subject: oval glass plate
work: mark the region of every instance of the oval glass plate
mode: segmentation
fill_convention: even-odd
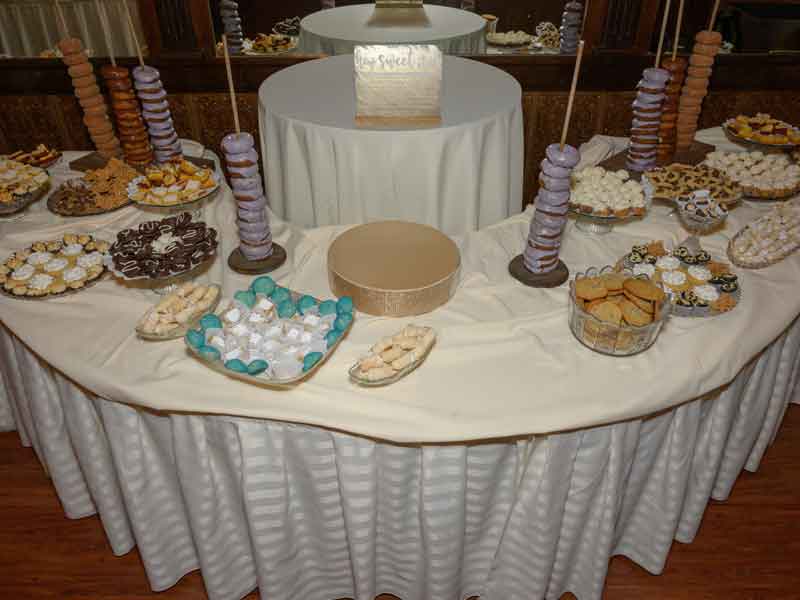
[[[741,137],[729,129],[729,120],[722,124],[722,128],[727,138],[732,142],[757,149],[775,149],[792,150],[800,146],[800,144],[775,144],[765,143]]]
[[[51,186],[50,180],[49,180],[36,190],[22,195],[18,201],[13,203],[5,204],[0,203],[0,217],[13,215],[23,211],[43,197],[49,190]]]
[[[141,323],[147,314],[156,307],[158,303],[152,305],[140,319],[137,323],[135,330],[136,334],[142,339],[150,341],[165,341],[177,339],[183,337],[187,332],[198,324],[203,315],[214,312],[218,307],[221,300],[221,286],[212,284],[207,287],[218,289],[218,293],[216,298],[209,307],[200,311],[185,324],[179,325],[168,333],[164,334],[158,334],[144,331],[141,327]]]
[[[61,216],[73,218],[95,216],[114,212],[131,205],[132,204],[129,199],[119,206],[109,209],[105,209],[95,206],[94,210],[86,212],[76,213],[61,209],[56,203],[56,196],[58,193],[66,184],[66,182],[60,185],[47,199],[47,209],[54,214]]]
[[[133,196],[138,190],[138,183],[145,179],[145,176],[136,177],[128,186],[128,196],[130,200],[138,206],[147,208],[158,209],[179,210],[186,209],[208,198],[220,190],[220,181],[219,176],[215,173],[211,173],[216,185],[212,188],[208,188],[204,193],[189,200],[171,204],[157,204],[136,200]]]
[[[434,342],[423,354],[418,360],[401,370],[396,372],[393,376],[377,381],[369,381],[358,376],[359,368],[359,362],[355,363],[348,371],[350,379],[355,383],[364,387],[384,387],[395,383],[402,379],[418,368],[424,362],[431,351],[436,344],[436,339]]]
[[[308,371],[292,378],[284,379],[279,379],[247,374],[241,373],[225,368],[222,360],[209,360],[202,356],[197,349],[186,343],[186,346],[190,353],[206,366],[213,370],[226,376],[263,387],[274,388],[289,388],[311,377],[328,359],[335,351],[341,342],[348,334],[352,328],[355,318],[354,312],[354,318],[332,346],[328,348],[321,359]],[[292,298],[295,302],[303,295],[289,288]]]

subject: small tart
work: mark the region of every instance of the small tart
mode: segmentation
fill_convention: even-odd
[[[655,267],[663,271],[674,271],[680,267],[680,260],[673,256],[662,256],[656,261]]]

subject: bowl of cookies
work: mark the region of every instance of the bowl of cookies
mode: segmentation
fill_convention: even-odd
[[[612,356],[630,356],[648,349],[656,340],[671,310],[671,304],[668,296],[661,287],[644,276],[636,276],[628,269],[617,270],[609,265],[599,269],[592,267],[576,275],[570,284],[569,323],[573,335],[584,345],[597,352]]]

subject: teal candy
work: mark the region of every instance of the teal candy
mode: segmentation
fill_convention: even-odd
[[[276,285],[273,279],[268,276],[257,277],[252,283],[251,288],[252,292],[266,296],[270,296],[274,292]]]
[[[203,330],[219,328],[220,330],[223,326],[221,320],[216,315],[212,314],[207,314],[200,319],[200,325]]]
[[[248,369],[247,365],[239,359],[234,359],[228,361],[224,363],[225,368],[235,372],[242,373],[247,373]]]
[[[348,296],[344,296],[339,299],[336,306],[336,312],[340,315],[345,314],[349,314],[353,312],[353,302],[352,298]]]
[[[198,349],[202,347],[205,343],[205,336],[203,331],[191,329],[186,334],[185,338],[187,343],[193,348]]]
[[[263,373],[268,367],[268,363],[263,360],[253,360],[247,367],[247,372],[251,375],[257,375]]]
[[[256,298],[255,294],[251,291],[237,291],[234,295],[234,299],[238,301],[249,308],[252,308],[256,302]]]
[[[299,300],[297,306],[300,314],[303,314],[311,308],[316,306],[317,302],[315,298],[309,295],[303,295]]]
[[[322,358],[323,354],[319,352],[312,352],[307,354],[306,354],[303,360],[303,372],[306,372],[313,368]]]
[[[277,305],[279,318],[287,319],[295,315],[296,311],[296,307],[294,303],[290,300],[284,300]]]
[[[336,319],[334,323],[334,328],[340,332],[344,332],[352,322],[353,318],[351,313],[341,313]]]
[[[219,350],[212,346],[203,345],[198,350],[199,354],[205,359],[214,361],[219,360],[221,356]]]
[[[335,301],[331,300],[327,300],[320,303],[319,308],[319,312],[321,316],[323,316],[336,313],[337,305]]]
[[[342,335],[340,331],[333,329],[328,332],[325,337],[327,343],[327,347],[330,348],[335,344]]]
[[[290,292],[286,288],[278,287],[273,291],[271,297],[272,301],[277,305],[283,302],[291,299]]]

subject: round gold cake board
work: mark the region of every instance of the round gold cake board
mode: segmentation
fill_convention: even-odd
[[[452,296],[457,286],[461,260],[458,248],[452,240],[433,227],[402,221],[382,221],[354,227],[341,235],[333,242],[328,253],[328,271],[331,288],[335,295],[352,297],[356,309],[367,314],[382,316],[403,317],[428,313],[447,302]]]
[[[230,268],[239,273],[247,275],[253,275],[269,273],[278,269],[286,262],[287,256],[286,250],[278,244],[273,242],[273,251],[271,255],[265,259],[253,261],[246,259],[238,246],[229,256],[228,263]]]
[[[541,288],[551,288],[556,287],[564,283],[569,277],[569,271],[565,264],[560,260],[554,270],[548,273],[542,274],[536,274],[527,269],[524,263],[523,255],[517,255],[509,264],[508,268],[511,275],[526,286]]]

